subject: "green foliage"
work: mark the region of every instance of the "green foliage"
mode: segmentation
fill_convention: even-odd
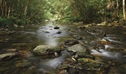
[[[97,20],[101,21],[102,20],[98,18],[101,18],[99,17],[103,15],[102,14],[101,10],[103,9],[104,5],[103,1],[101,0],[84,0],[86,1],[82,0],[72,0],[71,3],[71,12],[74,13],[70,16],[74,16],[71,18],[77,18],[78,20],[76,21],[80,20],[78,21],[82,21],[86,23],[96,22],[94,21],[99,22]]]
[[[64,22],[76,22],[83,21],[84,23],[101,22],[103,20],[105,20],[106,15],[111,16],[110,12],[104,13],[106,12],[106,8],[107,2],[106,0],[6,0],[7,5],[8,3],[7,7],[11,6],[9,7],[11,8],[10,12],[11,12],[8,16],[8,14],[3,15],[0,13],[2,17],[0,17],[0,23],[2,23],[4,25],[9,25],[16,24],[21,25],[33,23],[37,23],[41,22],[46,19],[51,20],[62,20]],[[4,1],[6,1],[5,0],[1,0]],[[9,8],[5,8],[8,9],[10,9]],[[9,12],[9,10],[7,11]]]
[[[7,26],[13,26],[15,24],[19,25],[23,25],[29,23],[31,21],[25,18],[21,19],[20,19],[16,17],[12,17],[8,18],[0,17],[0,23],[1,25],[0,26],[4,27]]]
[[[105,1],[103,0],[68,0],[70,1],[66,0],[56,0],[54,1],[50,0],[46,0],[47,2],[46,8],[45,11],[46,14],[45,15],[47,19],[52,18],[54,18],[56,20],[62,20],[64,22],[76,22],[83,21],[85,23],[97,22],[101,22],[103,20],[102,17],[103,15],[104,17],[104,13]]]
[[[12,24],[23,25],[33,23],[35,23],[42,22],[45,18],[44,10],[47,8],[45,8],[47,3],[46,2],[45,0],[5,0],[7,1],[3,0],[6,4],[7,3],[6,8],[5,8],[6,7],[0,9],[1,10],[1,9],[3,10],[7,10],[7,12],[1,11],[4,12],[4,14],[0,13],[0,16],[3,16],[1,17],[0,18],[0,23],[3,24],[4,26],[9,25],[14,25]],[[7,8],[8,7],[10,7],[11,10],[8,9],[10,8]],[[9,13],[11,14],[8,14]]]
[[[0,17],[0,23],[1,25],[0,26],[8,25],[12,25],[13,21],[12,19],[8,18],[6,18]]]

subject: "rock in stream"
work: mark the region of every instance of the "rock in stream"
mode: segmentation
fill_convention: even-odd
[[[39,55],[45,55],[50,53],[51,52],[61,51],[60,50],[60,48],[55,46],[45,45],[40,45],[36,47],[33,51],[35,53]]]
[[[11,58],[17,55],[16,53],[3,53],[5,54],[0,54],[0,60],[6,60]]]

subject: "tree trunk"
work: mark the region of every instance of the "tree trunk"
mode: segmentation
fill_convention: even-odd
[[[27,13],[29,0],[27,0],[24,6],[24,14],[26,17]]]
[[[1,7],[1,16],[5,15],[4,14],[4,0],[2,0]]]
[[[8,12],[8,8],[7,1],[5,1],[5,9],[4,16],[7,17]]]
[[[10,17],[11,7],[9,6],[8,8],[8,12],[7,17],[9,18]]]
[[[125,0],[123,0],[123,17],[125,21],[126,19],[125,8]]]
[[[116,10],[117,14],[116,12],[117,17],[119,17],[119,2],[120,1],[116,0],[116,8],[117,12]]]
[[[2,13],[2,0],[0,0],[0,17]]]

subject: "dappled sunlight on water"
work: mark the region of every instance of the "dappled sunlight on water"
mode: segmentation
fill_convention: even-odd
[[[51,59],[47,60],[42,64],[45,65],[47,66],[55,69],[65,61],[65,59],[61,56],[53,59]]]
[[[40,39],[42,41],[44,42],[42,43],[53,46],[57,46],[58,44],[59,37],[63,37],[67,35],[65,30],[63,29],[66,27],[60,26],[58,24],[58,26],[50,22],[50,23],[45,26],[40,27],[37,32],[37,36],[39,40]],[[55,29],[55,27],[58,27],[58,29]]]
[[[45,42],[45,44],[52,46],[57,46],[58,44],[58,39],[56,38],[47,38]]]

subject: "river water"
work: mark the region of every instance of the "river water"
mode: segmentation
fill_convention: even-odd
[[[17,52],[21,55],[8,59],[2,60],[0,60],[0,74],[77,74],[75,73],[84,74],[125,74],[126,72],[126,63],[125,65],[126,59],[126,54],[125,56],[126,48],[126,28],[120,27],[122,26],[114,27],[105,27],[97,26],[99,27],[93,26],[88,28],[82,29],[81,27],[81,30],[78,26],[68,25],[61,24],[63,25],[61,25],[54,22],[49,22],[45,24],[35,27],[30,27],[24,30],[20,30],[14,31],[16,30],[7,31],[1,30],[2,32],[0,35],[0,54],[2,54],[10,52]],[[105,62],[105,64],[110,64],[109,67],[108,67],[103,70],[105,70],[104,72],[100,71],[91,71],[85,70],[87,71],[82,71],[83,69],[80,70],[80,71],[77,69],[68,69],[68,72],[61,73],[57,73],[57,67],[61,65],[64,61],[65,63],[65,58],[64,56],[60,56],[51,58],[46,58],[43,56],[37,56],[33,54],[33,50],[36,46],[45,44],[47,45],[54,46],[58,46],[62,44],[63,43],[63,39],[67,40],[67,38],[73,38],[85,44],[84,46],[85,46],[90,50],[92,55],[98,57],[100,56],[101,57],[100,61]],[[62,53],[64,53],[68,55],[72,55],[70,53],[66,51],[62,51]],[[77,70],[77,72],[75,71],[73,70]]]

